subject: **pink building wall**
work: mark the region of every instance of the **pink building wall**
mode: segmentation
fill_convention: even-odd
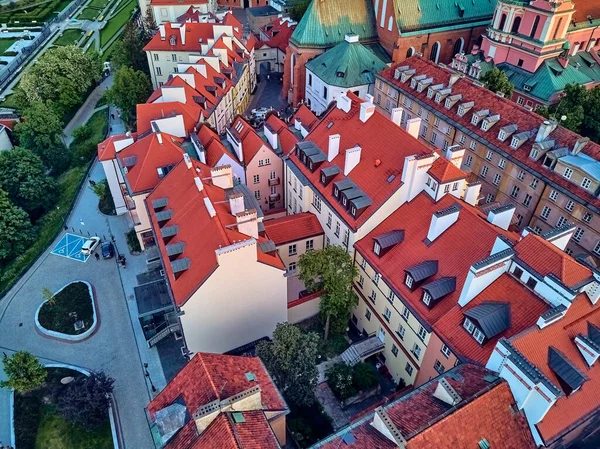
[[[248,187],[253,193],[258,190],[260,193],[259,203],[264,213],[269,213],[269,197],[271,190],[269,183],[271,172],[275,171],[275,177],[279,179],[279,183],[275,187],[276,194],[279,194],[279,200],[275,202],[272,210],[283,208],[283,184],[282,180],[283,170],[283,163],[280,157],[276,154],[265,144],[247,164],[246,169],[246,183]],[[259,161],[269,158],[271,164],[259,166]],[[254,185],[254,176],[259,174],[259,183]]]
[[[458,360],[452,352],[447,358],[441,351],[443,343],[434,332],[430,336],[420,369],[415,380],[414,388],[415,388],[430,380],[440,375],[433,366],[438,359],[444,367],[445,371],[449,370],[457,364]]]

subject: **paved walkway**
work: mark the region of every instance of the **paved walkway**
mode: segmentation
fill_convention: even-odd
[[[341,408],[338,401],[327,383],[320,383],[315,390],[315,395],[327,414],[332,418],[332,425],[335,431],[349,424],[349,416]]]

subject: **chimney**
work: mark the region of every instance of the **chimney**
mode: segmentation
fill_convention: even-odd
[[[581,334],[575,337],[574,342],[580,352],[582,356],[590,368],[596,362],[600,356],[600,351],[597,344],[588,336]],[[592,324],[588,323],[588,327],[593,326]]]
[[[258,238],[258,224],[257,213],[256,209],[249,209],[238,213],[234,216],[236,216],[238,231],[243,234],[250,236],[254,238]]]
[[[181,41],[182,45],[185,45],[186,33],[185,23],[181,25],[180,29],[180,33]]]
[[[420,117],[416,117],[411,119],[407,121],[406,126],[406,130],[408,134],[409,134],[416,139],[418,139],[418,136],[420,131],[421,123],[421,119]]]
[[[586,137],[580,137],[575,143],[573,148],[571,152],[571,154],[576,155],[580,153],[585,146],[589,141],[590,139]]]
[[[233,174],[231,165],[224,165],[211,168],[211,178],[213,185],[214,185],[223,189],[228,189],[233,187]]]
[[[187,153],[184,153],[183,157],[186,165],[187,169],[191,169],[192,167],[192,161],[190,157]]]
[[[339,154],[340,140],[341,136],[339,134],[329,135],[328,154],[328,159],[327,157],[328,162],[330,162]]]
[[[547,139],[547,138],[551,133],[557,126],[557,121],[553,119],[549,120],[545,120],[540,126],[536,135],[535,142],[539,143]]]
[[[456,204],[445,209],[435,212],[432,217],[429,230],[427,236],[427,240],[432,243],[437,238],[459,219],[459,208]]]
[[[481,182],[475,182],[467,184],[464,194],[464,201],[469,204],[473,206],[477,206],[479,201],[479,197],[481,189]]]
[[[433,395],[436,398],[442,401],[451,406],[457,405],[462,399],[460,396],[445,378],[441,378],[438,383],[437,387]]]
[[[271,127],[266,124],[263,127],[264,133],[271,147],[275,150],[277,150],[278,146],[278,137],[277,133],[272,131]]]
[[[357,34],[351,33],[353,34],[345,34],[345,41],[349,43],[354,43],[359,42],[359,37]]]
[[[465,149],[458,145],[453,145],[446,148],[444,152],[444,157],[449,161],[455,166],[460,169],[465,153]]]
[[[361,122],[365,123],[373,114],[375,111],[375,107],[372,102],[368,101],[366,101],[360,104],[360,115],[359,115]]]
[[[163,140],[162,135],[159,131],[157,134],[156,132],[156,137],[160,145],[164,144],[163,143]]]
[[[474,298],[484,290],[510,268],[511,262],[514,252],[513,248],[509,248],[489,256],[473,264],[470,268],[462,288],[458,303],[462,308]]]
[[[389,440],[399,449],[406,449],[408,443],[398,428],[396,427],[383,408],[380,406],[374,411],[373,420],[370,424],[385,437]]]
[[[232,215],[235,215],[245,210],[244,199],[244,195],[241,193],[236,193],[229,196],[229,201],[230,211]]]
[[[203,199],[208,212],[211,218],[216,216],[216,211],[209,197],[204,197],[204,199]]]
[[[492,210],[488,212],[487,221],[490,223],[501,228],[502,229],[507,230],[511,224],[512,218],[516,208],[514,205],[510,204],[508,205],[502,206]]]
[[[203,190],[203,184],[200,178],[196,176],[195,178],[194,176],[194,181],[197,188],[199,192],[202,192]]]
[[[165,26],[164,24],[160,24],[159,27],[160,38],[161,40],[165,40],[166,38],[166,33]]]
[[[403,115],[403,108],[399,107],[397,108],[393,108],[391,112],[391,121],[397,125],[397,126],[401,126],[402,117]]]
[[[352,103],[351,99],[344,93],[344,94],[340,95],[339,99],[337,102],[337,108],[342,110],[347,113],[349,112],[351,107]]]
[[[346,150],[346,155],[344,165],[344,175],[346,176],[350,173],[353,168],[357,166],[360,161],[361,151],[361,147],[357,146]]]
[[[455,73],[451,74],[448,85],[448,87],[452,87],[461,77],[462,76],[458,73]]]

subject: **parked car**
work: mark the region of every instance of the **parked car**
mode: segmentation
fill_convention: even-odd
[[[271,108],[261,107],[263,108],[256,108],[251,110],[251,112],[252,116],[259,119],[263,119],[267,117],[266,116],[271,110]]]
[[[103,243],[102,243],[101,247],[102,257],[105,259],[109,259],[113,257],[114,255],[114,247],[112,243],[108,241]]]
[[[100,242],[100,238],[95,236],[90,238],[84,243],[84,244],[81,249],[81,253],[85,255],[91,255],[95,250],[99,244]]]

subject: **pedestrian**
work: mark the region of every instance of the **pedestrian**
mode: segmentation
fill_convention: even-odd
[[[95,253],[95,257],[97,261],[98,259],[99,261],[100,257],[98,253]]]
[[[115,117],[114,113],[111,113],[111,120],[114,120],[115,118]]]

